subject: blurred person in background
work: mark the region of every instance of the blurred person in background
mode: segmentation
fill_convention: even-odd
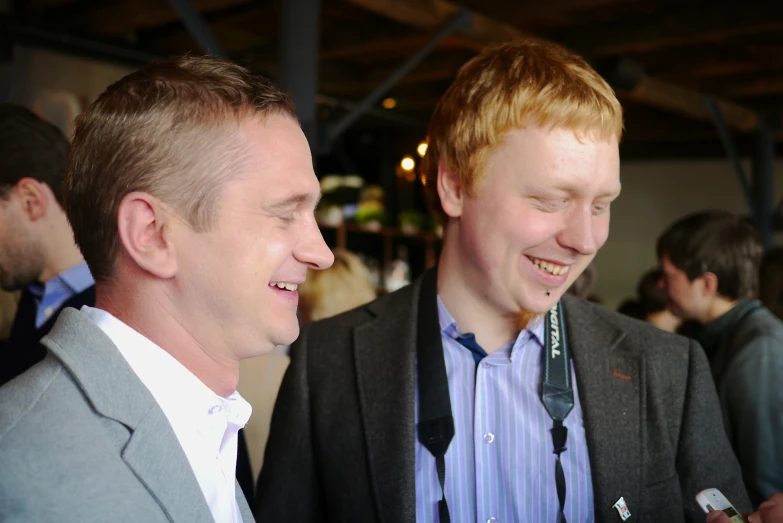
[[[7,340],[11,330],[18,306],[20,295],[20,291],[7,291],[0,289],[0,342]]]
[[[641,279],[637,287],[637,296],[644,313],[644,319],[650,323],[663,330],[669,332],[676,332],[682,321],[667,308],[668,299],[666,291],[663,287],[662,283],[663,273],[660,269],[653,269],[646,273]]]
[[[779,318],[783,318],[783,247],[778,246],[768,249],[764,254],[760,265],[759,274],[759,298],[764,305],[766,307]]]
[[[783,355],[783,323],[756,298],[759,282],[759,267],[764,249],[758,231],[744,219],[726,211],[704,211],[689,215],[672,224],[658,239],[657,253],[664,276],[663,280],[670,310],[680,318],[701,324],[696,336],[707,354],[721,403],[725,428],[743,471],[744,480],[753,504],[757,506],[774,493],[783,490]]]
[[[372,284],[369,271],[358,255],[340,248],[333,250],[334,264],[324,271],[311,271],[304,282],[299,287],[299,316],[301,325],[331,317],[370,302],[376,298],[376,291]],[[253,415],[244,429],[254,478],[258,477],[262,464],[274,405],[283,375],[288,365],[287,346],[283,346],[262,356],[245,360],[240,364],[240,378],[238,390],[253,407]]]
[[[40,118],[26,108],[11,104],[0,104],[0,288],[6,291],[22,291],[7,341],[0,342],[0,386],[23,372],[44,358],[47,349],[37,342],[52,329],[61,309],[67,307],[78,307],[95,304],[94,280],[76,244],[63,205],[61,186],[70,148],[69,142],[58,128]]]
[[[311,321],[316,321],[328,318],[350,310],[370,302],[377,298],[377,293],[372,284],[369,270],[358,255],[343,249],[334,249],[335,262],[328,270],[312,273],[300,288],[300,318],[303,325]]]

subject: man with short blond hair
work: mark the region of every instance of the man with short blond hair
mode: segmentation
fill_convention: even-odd
[[[554,44],[525,39],[489,48],[463,66],[435,109],[429,129],[429,145],[425,161],[426,189],[445,230],[439,266],[406,288],[341,316],[308,325],[291,350],[292,360],[280,391],[257,493],[259,519],[273,521],[517,522],[540,523],[603,521],[704,521],[694,497],[703,488],[718,487],[740,508],[749,507],[740,472],[721,427],[720,412],[705,356],[697,344],[564,294],[608,239],[610,206],[620,192],[618,144],[623,128],[621,107],[610,87],[584,60]]]
[[[188,57],[146,66],[111,85],[78,120],[64,186],[65,206],[77,243],[96,280],[96,308],[66,309],[43,344],[50,350],[45,360],[0,391],[0,520],[27,521],[249,522],[254,519],[234,480],[238,433],[250,416],[250,406],[236,391],[240,361],[292,342],[298,334],[296,289],[310,269],[324,269],[333,262],[313,217],[320,192],[307,142],[298,124],[291,99],[271,83],[234,64],[206,57]]]

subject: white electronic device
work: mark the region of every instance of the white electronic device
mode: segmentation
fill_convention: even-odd
[[[746,523],[740,514],[723,494],[718,489],[712,488],[701,491],[697,494],[696,499],[699,504],[706,514],[714,510],[718,510],[722,511],[728,515],[732,523]]]

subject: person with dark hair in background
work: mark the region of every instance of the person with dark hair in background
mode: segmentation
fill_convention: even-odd
[[[62,205],[61,183],[66,168],[70,145],[60,130],[23,107],[5,103],[0,105],[0,287],[5,291],[22,290],[8,340],[0,342],[0,386],[23,372],[44,358],[47,349],[37,342],[51,330],[60,311],[67,306],[77,308],[95,303],[94,281],[89,269],[73,239],[71,228]]]
[[[667,295],[662,285],[663,272],[659,269],[653,269],[645,274],[641,279],[637,287],[637,295],[644,314],[644,319],[659,328],[668,332],[676,332],[682,321],[667,308]]]
[[[664,275],[664,285],[672,312],[684,320],[694,320],[702,324],[696,336],[706,351],[722,405],[725,428],[743,471],[743,476],[753,504],[757,506],[774,493],[783,490],[783,355],[783,323],[757,299],[759,265],[764,250],[758,231],[744,219],[723,211],[704,211],[687,216],[671,225],[658,239],[657,253]]]
[[[783,247],[778,246],[768,249],[764,254],[760,265],[759,274],[759,298],[764,305],[774,314],[779,318],[783,318]]]

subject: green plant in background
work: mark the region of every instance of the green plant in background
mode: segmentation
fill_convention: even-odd
[[[365,187],[361,192],[355,219],[356,223],[373,228],[380,228],[386,221],[386,214],[384,204],[385,194],[382,187],[375,185]]]
[[[427,216],[425,213],[415,210],[404,210],[399,212],[399,223],[402,230],[407,234],[412,234],[424,230],[426,226]]]

